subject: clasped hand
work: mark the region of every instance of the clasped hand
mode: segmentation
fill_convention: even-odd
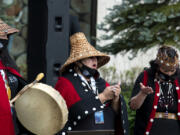
[[[113,100],[119,100],[119,96],[121,91],[120,84],[119,82],[118,84],[106,87],[102,93],[99,94],[101,95],[100,98],[102,96],[104,101]]]

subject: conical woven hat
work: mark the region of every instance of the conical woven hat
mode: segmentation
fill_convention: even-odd
[[[7,35],[12,34],[20,31],[16,29],[11,27],[5,23],[0,19],[0,39],[6,39],[7,40],[8,39]]]
[[[60,71],[63,72],[64,72],[67,67],[68,66],[73,63],[77,61],[81,60],[85,58],[96,56],[98,56],[98,68],[106,64],[110,59],[111,58],[107,55],[103,53],[102,53],[94,48],[87,40],[84,34],[84,33],[79,32],[77,33],[76,33],[70,37],[71,46],[71,50],[70,55],[66,62],[65,63],[61,68]]]

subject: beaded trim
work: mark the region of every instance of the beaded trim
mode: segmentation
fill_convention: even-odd
[[[148,123],[146,127],[145,135],[149,135],[152,125],[152,124],[154,121],[155,115],[157,108],[158,101],[159,99],[159,94],[160,96],[159,91],[159,85],[157,80],[155,80],[155,95],[153,103],[153,107],[149,118]],[[178,95],[178,111],[177,116],[178,114],[178,118],[180,121],[180,86],[177,79],[174,81],[174,82],[176,86],[176,90]],[[148,76],[147,71],[144,71],[144,78],[143,83],[146,87],[147,83],[147,80]]]

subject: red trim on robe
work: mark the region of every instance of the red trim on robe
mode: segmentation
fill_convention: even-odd
[[[0,60],[0,69],[7,70],[16,75],[20,77],[22,77],[16,70],[10,67],[5,67]]]
[[[80,96],[79,96],[71,82],[67,79],[63,77],[59,77],[58,80],[58,81],[55,86],[55,89],[58,90],[66,102],[68,108],[70,108],[72,105],[81,100]]]
[[[110,84],[106,82],[105,86],[107,87],[111,85]]]
[[[160,93],[159,89],[159,85],[157,81],[155,81],[155,95],[153,103],[153,107],[150,115],[148,123],[146,127],[146,130],[144,134],[147,135],[149,135],[152,125],[152,124],[154,120],[155,115],[158,103],[160,94],[159,91]],[[174,82],[176,86],[176,90],[178,95],[178,112],[177,116],[178,114],[178,118],[180,121],[180,88],[177,78]],[[148,75],[147,71],[144,71],[144,74],[143,83],[146,87],[147,85]]]
[[[146,86],[147,86],[148,75],[147,71],[144,71],[144,72],[143,85]]]
[[[13,122],[10,106],[7,93],[2,75],[0,75],[0,89],[1,87],[0,92],[0,134],[5,135],[15,135],[14,127]],[[11,68],[4,67],[4,66],[0,60],[0,69],[7,69],[11,72],[17,75],[19,75],[19,73],[13,69]]]
[[[173,82],[175,82],[177,94],[178,96],[178,111],[177,115],[179,120],[180,120],[180,86],[177,79]]]
[[[7,67],[8,70],[12,73],[22,78],[22,76],[14,69],[10,67]]]
[[[159,98],[159,86],[158,82],[155,82],[155,95],[154,99],[151,113],[149,119],[146,129],[145,135],[149,135],[150,129],[151,131],[152,123],[153,123],[156,111]]]

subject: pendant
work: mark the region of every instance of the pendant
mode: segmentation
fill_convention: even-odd
[[[166,110],[164,114],[165,118],[168,118],[168,105],[165,105],[166,109]]]
[[[104,116],[103,111],[99,111],[94,113],[95,120],[95,124],[104,124]]]
[[[164,117],[167,118],[168,118],[168,111],[167,111],[164,113]]]

